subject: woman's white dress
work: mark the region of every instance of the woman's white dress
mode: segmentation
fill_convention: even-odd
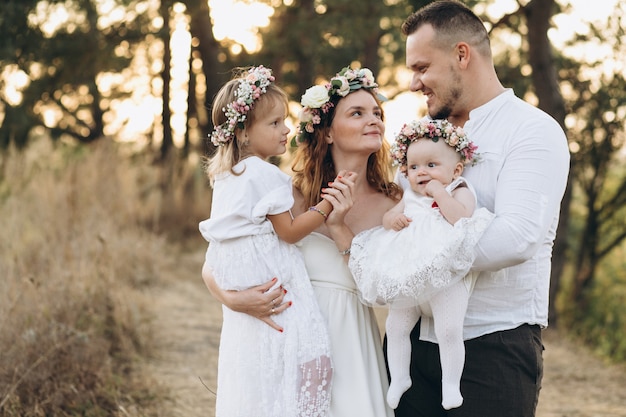
[[[477,209],[471,217],[459,219],[453,226],[442,216],[433,199],[416,193],[407,188],[403,196],[405,207],[404,213],[413,220],[407,227],[399,231],[387,230],[381,226],[359,233],[352,241],[349,267],[355,277],[363,302],[373,305],[385,305],[392,304],[396,307],[408,307],[426,303],[434,293],[464,278],[467,274],[475,258],[474,247],[493,218],[493,214],[483,208]],[[459,177],[445,188],[449,192],[464,184],[476,196],[472,187],[463,177]]]
[[[312,284],[320,307],[328,325],[334,369],[329,417],[393,417],[393,412],[386,404],[385,397],[388,387],[388,382],[380,335],[373,309],[362,304],[359,299],[355,282],[342,256],[331,239],[319,233],[312,233],[296,244],[301,249]]]
[[[291,178],[276,167],[256,157],[249,157],[234,167],[241,175],[226,174],[215,181],[211,217],[199,224],[200,231],[209,244],[206,255],[206,263],[210,266],[216,282],[222,289],[239,290],[262,284],[276,277],[286,290],[285,301],[292,301],[293,305],[280,314],[273,316],[274,321],[285,329],[282,333],[248,314],[235,312],[223,306],[223,322],[219,349],[216,412],[216,417],[254,417],[327,416],[329,392],[332,387],[330,345],[325,320],[321,313],[307,273],[302,255],[296,247],[279,239],[266,216],[290,210],[293,204]]]

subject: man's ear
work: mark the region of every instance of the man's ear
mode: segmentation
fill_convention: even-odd
[[[465,42],[458,42],[455,48],[456,57],[459,63],[459,67],[462,69],[466,69],[468,67],[471,55],[471,47]]]

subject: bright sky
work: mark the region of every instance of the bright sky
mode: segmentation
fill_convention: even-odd
[[[273,11],[272,7],[249,0],[209,0],[215,36],[218,40],[231,39],[234,44],[231,48],[235,53],[240,44],[250,52],[254,52],[259,46],[257,28],[267,26]],[[587,31],[586,22],[602,22],[620,0],[568,0],[572,6],[572,13],[555,16],[553,20],[558,29],[552,29],[549,35],[555,47],[573,56],[603,60],[605,70],[614,71],[616,65],[624,67],[624,63],[615,59],[610,45],[594,44],[573,51],[564,50],[564,41],[572,38],[577,31]],[[132,99],[122,103],[115,103],[119,114],[145,114],[145,118],[132,117],[125,127],[112,123],[107,127],[123,136],[136,137],[135,132],[147,131],[160,113],[159,100],[144,89],[137,87]],[[384,104],[387,120],[387,138],[392,138],[399,130],[402,124],[421,115],[424,99],[418,94],[407,92]],[[173,126],[178,140],[184,132],[185,124],[187,65],[172,67],[173,77],[172,94]],[[53,33],[59,26],[84,18],[80,16],[70,17],[62,3],[52,4],[42,2],[30,18],[32,23],[41,25],[44,32]],[[30,81],[25,73],[16,67],[7,66],[0,75],[5,80],[4,97],[9,103],[20,103],[21,91]],[[185,10],[176,10],[176,29],[172,36],[173,61],[185,62],[189,55],[190,37],[188,31],[188,22],[181,20]],[[518,8],[517,0],[498,0],[487,7],[488,14],[497,17]],[[110,0],[99,0],[98,6],[103,15],[112,18],[122,11]],[[398,74],[401,84],[408,86],[410,74],[405,70]],[[143,73],[143,79],[137,81],[145,86],[151,86]],[[108,22],[99,22],[102,26]]]
[[[235,0],[209,0],[209,4],[213,21],[213,30],[215,38],[219,40],[228,38],[234,40],[244,46],[248,52],[254,52],[259,46],[259,40],[256,32],[256,28],[269,26],[270,21],[270,16],[274,13],[273,8],[265,4],[253,2],[243,2]]]
[[[228,38],[240,43],[249,51],[254,51],[258,46],[258,39],[256,33],[256,27],[263,27],[269,25],[269,19],[273,11],[271,7],[255,3],[249,4],[236,0],[209,0],[214,26],[214,33],[217,39],[223,39]],[[587,31],[586,22],[602,22],[620,0],[568,0],[572,7],[571,13],[555,16],[553,20],[557,28],[550,31],[549,35],[553,44],[557,49],[562,50],[565,41],[572,38],[577,31]],[[384,104],[387,121],[387,138],[392,138],[399,130],[403,123],[419,116],[418,112],[422,111],[424,101],[421,95],[411,92],[402,94]],[[611,45],[590,45],[589,47],[575,50],[576,57],[583,55],[590,59],[600,58],[610,65],[606,60],[613,61]],[[517,0],[497,0],[487,8],[488,14],[496,18],[517,9],[519,5]],[[574,51],[563,51],[569,54],[574,55]],[[408,77],[405,82],[408,86]]]

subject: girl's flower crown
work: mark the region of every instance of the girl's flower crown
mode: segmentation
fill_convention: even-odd
[[[429,138],[435,142],[441,139],[447,144],[452,147],[459,153],[464,164],[476,164],[478,157],[476,152],[477,147],[473,142],[469,140],[463,129],[454,125],[446,120],[433,120],[423,119],[421,120],[415,120],[407,124],[404,124],[391,147],[391,155],[394,166],[400,166],[400,169],[404,172],[406,168],[407,160],[407,151],[410,144],[415,141],[422,138]]]
[[[214,146],[223,146],[235,137],[234,133],[236,128],[243,129],[247,114],[253,106],[255,101],[265,92],[267,88],[275,79],[271,69],[261,66],[249,68],[248,74],[239,81],[239,85],[235,93],[235,100],[222,109],[228,120],[220,125],[215,127],[210,137]]]
[[[302,109],[299,115],[299,126],[297,132],[297,136],[298,142],[303,142],[306,138],[311,138],[316,125],[322,124],[330,110],[335,105],[331,100],[333,96],[346,97],[349,93],[362,88],[373,90],[376,94],[378,93],[377,84],[371,70],[366,68],[356,69],[352,69],[348,67],[344,67],[341,71],[334,76],[329,82],[323,85],[315,85],[306,90],[301,100]]]

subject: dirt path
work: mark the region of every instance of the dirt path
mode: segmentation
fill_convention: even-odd
[[[169,392],[169,400],[158,414],[163,417],[213,417],[215,410],[215,399],[219,338],[221,326],[221,305],[214,300],[201,279],[200,272],[204,255],[203,250],[177,257],[167,284],[154,290],[152,306],[155,318],[155,359],[147,364],[147,372]]]
[[[221,307],[211,296],[201,280],[199,273],[204,252],[197,252],[177,257],[172,275],[177,278],[154,292],[153,308],[156,320],[155,333],[157,357],[147,364],[147,370],[170,394],[170,399],[158,415],[165,417],[214,417],[215,397],[207,388],[215,392],[217,353],[221,320]],[[626,417],[626,366],[610,366],[593,356],[585,349],[574,344],[558,334],[548,331],[544,336],[545,346],[545,373],[542,392],[536,417]]]

